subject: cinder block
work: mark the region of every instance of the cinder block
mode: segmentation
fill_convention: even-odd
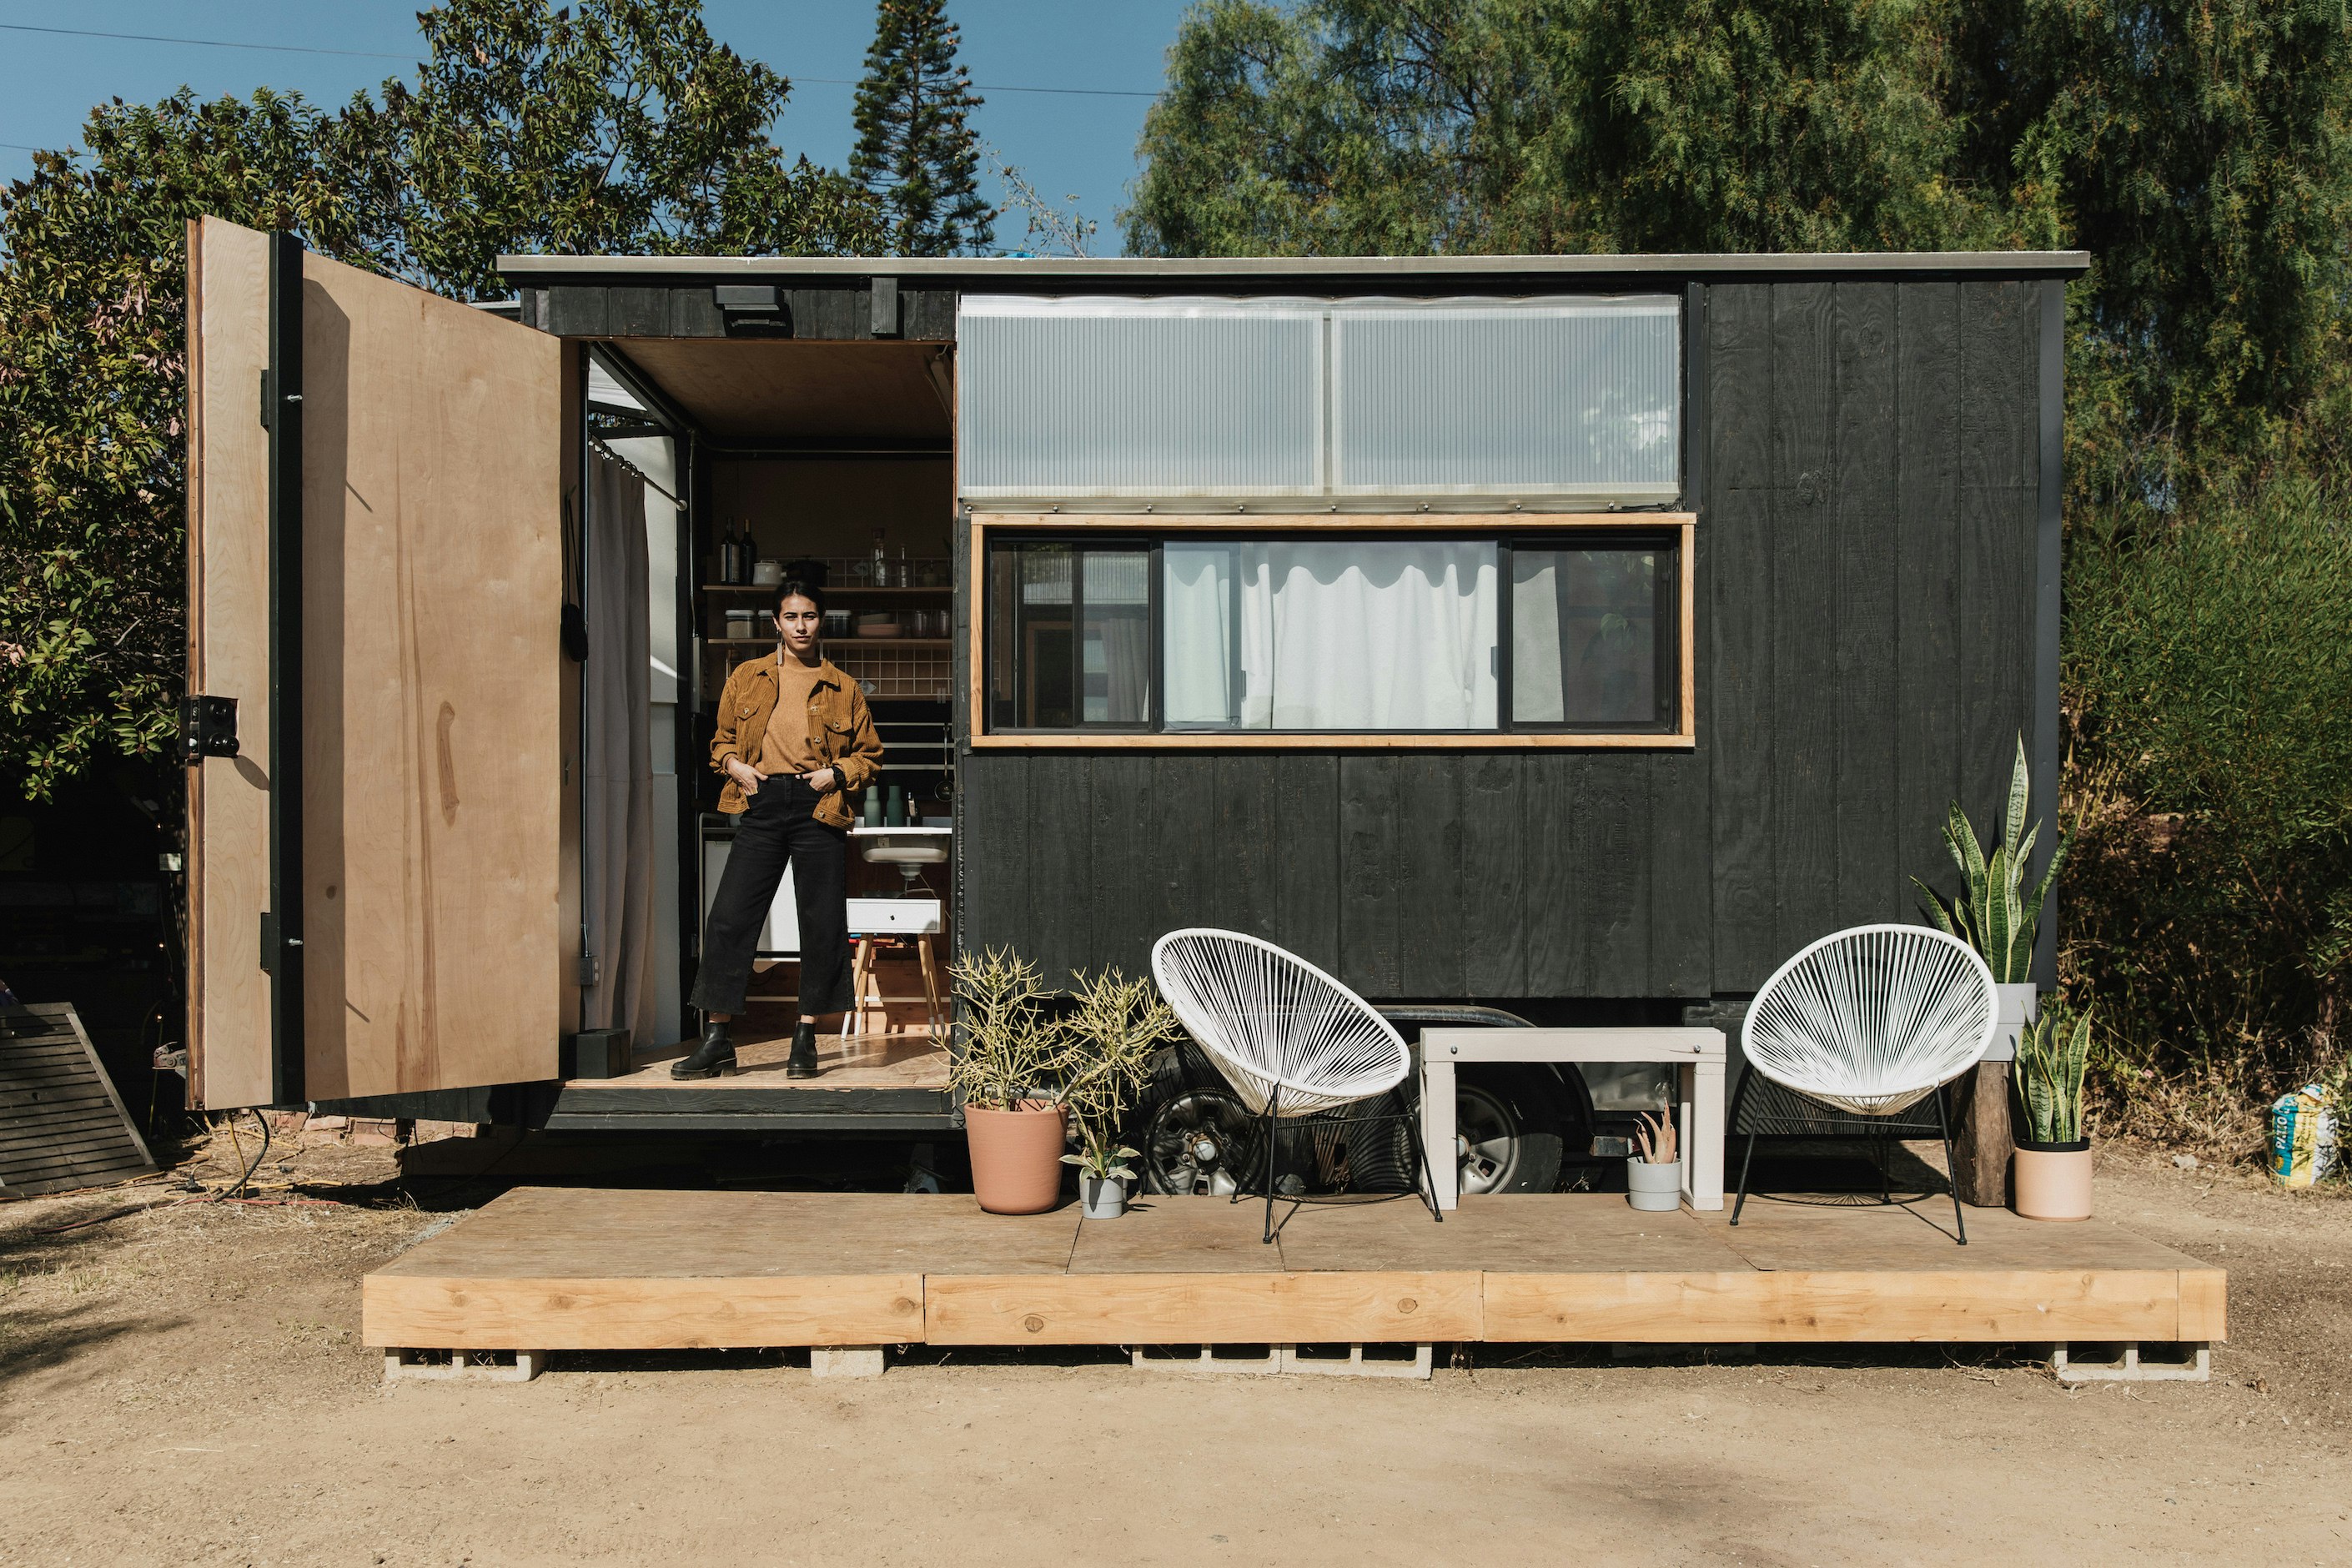
[[[821,1378],[869,1378],[882,1376],[886,1366],[884,1347],[876,1346],[818,1346],[810,1349],[810,1365],[813,1375]]]

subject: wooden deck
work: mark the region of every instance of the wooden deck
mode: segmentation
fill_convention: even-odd
[[[1118,1221],[1082,1223],[1074,1205],[1041,1216],[991,1216],[966,1197],[529,1188],[513,1191],[364,1279],[363,1332],[372,1347],[476,1350],[635,1350],[891,1344],[1010,1345],[1515,1342],[2211,1342],[2225,1336],[2225,1272],[2106,1222],[2041,1225],[1999,1210],[1970,1210],[1969,1247],[1952,1245],[1948,1209],[1753,1203],[1737,1230],[1717,1215],[1635,1214],[1619,1195],[1470,1196],[1439,1226],[1411,1202],[1300,1208],[1271,1246],[1259,1243],[1262,1205],[1214,1198],[1151,1198]]]

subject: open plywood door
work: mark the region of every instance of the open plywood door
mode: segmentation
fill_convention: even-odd
[[[190,1035],[195,1097],[214,1109],[464,1087],[553,1078],[577,923],[563,871],[562,353],[558,340],[407,286],[303,253],[292,241],[205,218],[190,230],[190,694],[236,700],[235,749],[184,722],[189,761]]]

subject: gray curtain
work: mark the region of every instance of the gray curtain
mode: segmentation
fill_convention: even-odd
[[[650,650],[645,487],[635,474],[599,452],[591,457],[585,611],[590,653],[583,669],[586,764],[583,798],[583,895],[589,948],[597,957],[596,981],[588,994],[583,1025],[591,1028],[630,1027],[640,1043],[667,1040],[655,1017],[651,934],[654,928],[653,786],[649,745]]]

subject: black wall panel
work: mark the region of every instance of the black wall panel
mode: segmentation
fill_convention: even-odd
[[[1847,924],[1916,918],[1912,875],[1948,887],[1939,825],[1955,795],[1981,825],[2000,809],[2017,735],[2032,727],[2041,310],[2038,281],[1803,280],[1712,284],[1693,319],[1692,471],[1697,478],[1697,747],[1690,750],[1347,752],[966,752],[961,765],[963,942],[1018,946],[1063,982],[1074,966],[1113,963],[1136,973],[1161,931],[1195,923],[1252,931],[1300,952],[1375,998],[1698,997],[1749,993],[1802,944]]]

